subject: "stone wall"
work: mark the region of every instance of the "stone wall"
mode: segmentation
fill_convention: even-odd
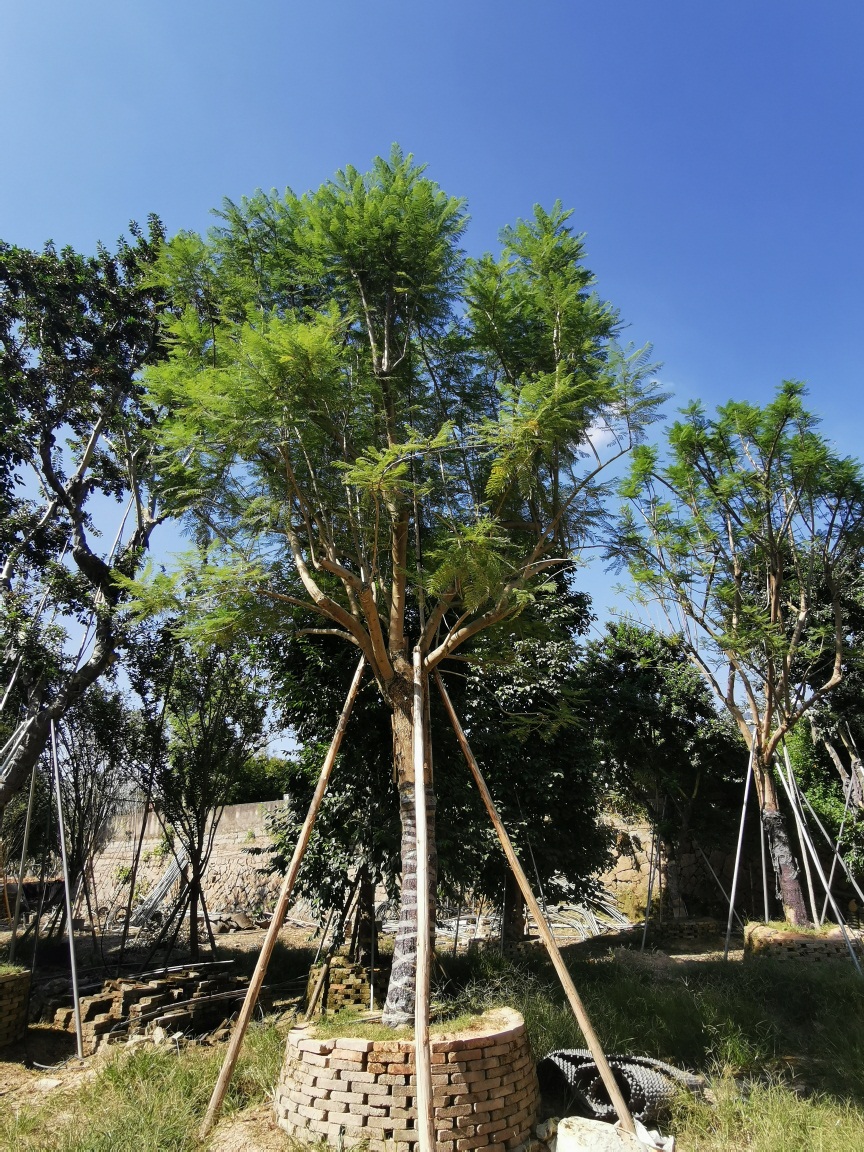
[[[207,909],[214,914],[237,911],[269,913],[273,908],[282,877],[262,873],[268,858],[250,851],[271,845],[266,830],[266,817],[281,801],[234,805],[223,810],[204,884]],[[651,826],[611,815],[607,820],[614,830],[614,863],[600,880],[622,911],[635,921],[644,915],[647,899]],[[655,881],[654,908],[659,892],[666,917],[722,915],[724,900],[706,862],[695,845],[685,845],[677,861],[662,860],[659,889]],[[98,906],[103,912],[121,910],[128,896],[128,877],[144,813],[139,810],[116,820],[94,865]],[[148,813],[137,881],[137,896],[142,897],[158,882],[173,858],[165,853],[164,835],[155,813]],[[705,850],[709,863],[728,891],[734,862],[734,844],[729,852]],[[747,902],[749,891],[748,863],[745,859],[738,896]],[[757,862],[756,881],[761,901],[761,873]]]
[[[413,1040],[315,1039],[307,1028],[297,1028],[288,1035],[282,1072],[275,1092],[276,1122],[288,1133],[307,1139],[322,1138],[335,1147],[366,1144],[371,1152],[415,1152],[417,1139]],[[431,1047],[436,1143],[439,1152],[468,1152],[475,1149],[509,1152],[529,1139],[540,1099],[537,1079],[522,1015],[510,1009],[499,1009],[485,1017],[484,1027],[476,1031],[433,1035]]]
[[[716,879],[710,874],[712,869],[728,894],[734,869],[735,845],[730,843],[729,851],[703,849],[704,855],[696,844],[685,842],[674,860],[661,856],[660,880],[655,877],[652,904],[656,913],[658,898],[662,900],[664,917],[702,917],[721,914],[724,907],[728,907]],[[613,831],[613,864],[601,877],[602,886],[614,899],[617,907],[634,921],[641,919],[646,911],[649,876],[649,858],[652,848],[652,831],[649,824],[612,815],[604,818]],[[753,895],[761,901],[761,862],[753,876],[760,891],[752,895],[749,890],[753,862],[744,857],[739,884],[738,899],[746,901]]]
[[[225,808],[218,827],[209,864],[204,879],[204,893],[208,911],[215,913],[237,910],[271,912],[281,884],[281,876],[262,873],[269,857],[255,854],[250,849],[266,849],[271,844],[265,826],[267,813],[280,806],[281,800],[231,806]],[[139,809],[114,821],[102,849],[94,861],[94,870],[97,906],[104,912],[112,913],[123,908],[128,897],[128,877],[145,813]],[[169,848],[166,855],[164,835],[156,815],[152,811],[147,814],[140,862],[136,882],[136,895],[141,898],[158,883],[173,859]]]

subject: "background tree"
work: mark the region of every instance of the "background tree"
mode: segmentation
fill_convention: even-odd
[[[161,699],[166,723],[150,738],[161,742],[161,753],[153,762],[152,795],[159,816],[183,851],[174,853],[187,881],[183,898],[189,910],[189,947],[192,960],[198,957],[199,944],[198,923],[199,905],[203,910],[202,883],[222,813],[250,757],[260,751],[266,727],[266,694],[251,653],[215,647],[200,652],[177,640],[168,660],[163,663],[164,681],[150,674],[150,699]]]
[[[133,224],[131,244],[123,240],[114,254],[101,247],[94,258],[48,245],[40,254],[0,243],[0,587],[1,698],[5,707],[3,738],[18,735],[0,759],[0,810],[23,783],[46,744],[51,720],[57,721],[110,666],[122,635],[116,575],[135,573],[159,516],[152,488],[152,454],[142,432],[148,421],[140,407],[139,370],[159,355],[159,323],[152,291],[143,285],[142,273],[152,264],[162,240],[161,224],[153,217],[147,237]],[[128,530],[112,551],[110,542],[121,516],[113,508],[129,499]],[[84,642],[79,645],[79,627],[86,627]]]
[[[734,840],[747,751],[728,719],[718,716],[712,694],[677,636],[667,637],[633,622],[608,623],[604,637],[587,645],[579,673],[579,709],[603,767],[603,780],[610,791],[606,802],[617,810],[645,812],[655,829],[665,855],[668,891],[674,917],[686,915],[678,877],[678,858],[682,844],[691,851],[690,838],[702,845],[724,845]]]
[[[66,836],[70,891],[83,892],[91,918],[95,912],[88,870],[122,801],[131,798],[134,792],[135,771],[141,742],[140,721],[120,692],[96,683],[65,715],[57,728],[57,745],[61,795]],[[47,763],[45,772],[50,776],[51,767]]]
[[[602,511],[599,479],[607,462],[626,453],[655,414],[657,399],[641,381],[649,366],[614,354],[616,314],[592,293],[593,277],[582,265],[583,247],[558,206],[504,232],[504,256],[468,265],[458,245],[466,222],[463,204],[445,194],[397,149],[365,176],[349,167],[314,193],[262,196],[225,208],[222,225],[207,242],[186,234],[166,246],[158,281],[182,315],[169,325],[172,345],[169,361],[147,373],[152,400],[164,418],[163,442],[170,453],[174,507],[188,509],[245,564],[241,576],[258,594],[283,604],[303,632],[338,636],[364,654],[389,712],[402,827],[402,914],[384,1019],[399,1024],[412,1014],[416,923],[411,649],[419,645],[427,674],[479,632],[518,614],[555,569],[565,568]],[[434,843],[434,799],[427,763],[425,787]]]
[[[798,720],[826,698],[841,681],[848,634],[843,596],[860,573],[864,493],[858,463],[836,455],[816,430],[817,419],[803,407],[803,386],[787,381],[766,407],[730,401],[712,419],[695,403],[668,432],[669,459],[663,464],[656,448],[638,447],[623,493],[627,501],[613,558],[627,564],[642,601],[662,608],[689,655],[728,710],[753,753],[756,784],[763,820],[787,918],[804,924],[808,918],[772,771],[772,757]]]

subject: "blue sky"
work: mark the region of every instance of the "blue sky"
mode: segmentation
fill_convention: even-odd
[[[652,340],[677,403],[699,396],[711,406],[732,397],[765,401],[782,377],[805,378],[828,433],[843,451],[858,454],[864,401],[860,387],[864,184],[864,5],[846,0],[721,0],[533,0],[439,0],[421,5],[410,0],[249,0],[243,5],[216,0],[40,0],[29,5],[4,4],[0,19],[0,121],[5,166],[0,188],[0,238],[33,247],[49,237],[89,251],[100,238],[111,244],[130,218],[160,213],[170,230],[207,227],[209,208],[262,186],[311,188],[349,161],[360,167],[399,140],[449,192],[467,197],[472,220],[466,243],[474,253],[494,246],[499,227],[558,197],[574,210],[601,293],[616,304],[637,343]]]

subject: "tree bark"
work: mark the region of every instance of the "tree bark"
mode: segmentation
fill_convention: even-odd
[[[392,969],[382,1019],[383,1023],[393,1028],[413,1022],[416,966],[417,918],[415,790],[412,753],[413,741],[412,699],[413,689],[411,681],[401,677],[390,686],[389,693],[393,709],[391,720],[396,778],[398,784],[401,828],[401,860],[402,874],[399,923],[394,946]],[[427,744],[427,751],[424,782],[430,851],[430,944],[434,947],[435,897],[437,874],[437,854],[435,850],[435,800]]]
[[[779,884],[780,896],[787,921],[796,925],[808,925],[810,921],[795,859],[789,840],[786,818],[780,809],[774,779],[770,769],[761,762],[761,757],[757,757],[756,764],[762,823],[766,833],[769,850]]]
[[[189,950],[190,960],[194,962],[198,961],[199,955],[198,916],[198,890],[197,883],[194,878],[190,889],[189,912]]]

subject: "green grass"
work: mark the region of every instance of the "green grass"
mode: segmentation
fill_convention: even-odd
[[[0,963],[0,976],[17,975],[26,971],[25,967],[14,964]]]
[[[23,1106],[16,1117],[11,1103],[5,1102],[0,1120],[0,1148],[5,1152],[185,1152],[201,1148],[196,1135],[224,1055],[224,1047],[176,1049],[147,1047],[117,1054],[95,1076],[70,1093],[55,1088],[40,1104]],[[228,1114],[270,1098],[281,1067],[284,1043],[275,1026],[271,1024],[252,1025],[223,1109]]]
[[[665,1128],[676,1135],[676,1144],[681,1152],[726,1152],[745,1149],[752,1152],[864,1152],[864,1114],[850,1103],[821,1096],[802,1098],[782,1083],[752,1084],[744,1094],[732,1078],[723,1076],[714,1082],[714,1105],[683,1096]]]
[[[682,1097],[664,1130],[676,1133],[681,1152],[798,1152],[864,1152],[864,983],[843,964],[701,963],[678,965],[653,955],[618,951],[613,959],[571,963],[575,981],[607,1051],[652,1055],[709,1076],[716,1103]],[[196,1134],[224,1053],[222,1048],[120,1050],[92,1079],[24,1101],[17,1118],[7,1097],[0,1109],[0,1151],[32,1152],[204,1152]],[[497,1006],[509,1004],[524,1013],[534,1054],[539,1057],[552,1048],[585,1046],[553,972],[541,959],[513,966],[492,952],[446,962],[450,978],[436,989],[436,998],[448,997],[449,1018],[440,1025],[449,1031]],[[282,1062],[283,1037],[273,1024],[264,1023],[251,1030],[225,1106],[229,1113],[269,1100]],[[369,1035],[369,1025],[341,1013],[320,1022],[320,1033],[347,1035],[355,1025]]]
[[[335,1013],[315,1018],[310,1024],[310,1035],[322,1039],[345,1037],[360,1037],[370,1040],[414,1040],[414,1025],[407,1025],[394,1029],[382,1024],[377,1020],[369,1020],[364,1013],[349,1009],[344,1009]],[[437,1035],[483,1028],[486,1023],[484,1010],[455,1012],[448,1007],[439,1014],[433,1014],[430,1026],[430,1034],[433,1038]]]

